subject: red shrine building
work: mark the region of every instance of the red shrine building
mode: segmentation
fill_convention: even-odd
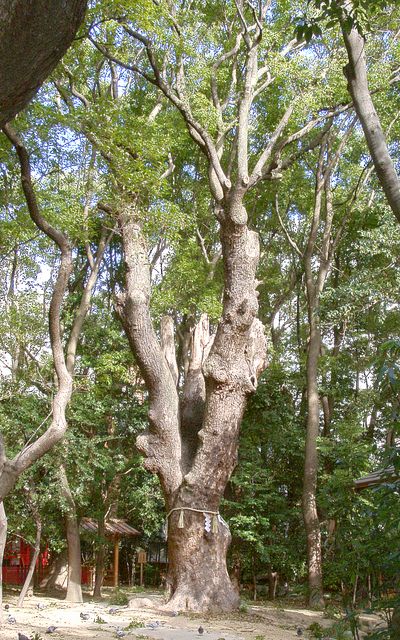
[[[2,573],[3,583],[7,584],[22,585],[26,578],[34,551],[31,545],[18,536],[14,536],[7,542],[4,554]],[[39,581],[45,576],[47,568],[49,564],[49,551],[47,545],[46,548],[40,553],[36,563],[35,574],[35,578]]]

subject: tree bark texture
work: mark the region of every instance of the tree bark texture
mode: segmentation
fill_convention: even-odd
[[[93,597],[101,599],[101,593],[104,577],[106,550],[105,528],[105,524],[104,517],[100,517],[97,522],[98,524],[97,537],[98,539],[96,553],[95,581],[93,593]]]
[[[320,331],[314,319],[310,329],[310,336],[307,357],[307,424],[305,458],[303,488],[303,515],[307,539],[308,577],[309,597],[310,607],[323,607],[322,558],[321,537],[320,526],[317,508],[316,497],[318,466],[317,440],[319,433],[319,399],[317,379],[319,355],[321,340]]]
[[[17,604],[18,607],[23,607],[24,600],[32,582],[36,564],[38,558],[40,553],[40,549],[42,529],[42,519],[35,498],[33,484],[25,489],[26,496],[28,501],[30,511],[31,511],[35,521],[36,527],[36,534],[34,550],[27,575],[19,596]]]
[[[70,45],[83,18],[86,7],[87,0],[8,0],[0,0],[0,126],[11,120],[20,110],[24,108],[55,67]]]
[[[389,153],[388,147],[379,117],[374,106],[368,84],[367,68],[365,56],[365,41],[362,35],[353,27],[349,33],[343,26],[342,31],[349,62],[344,68],[344,73],[348,82],[348,89],[353,101],[356,112],[363,129],[367,145],[373,161],[377,176],[383,189],[390,207],[400,223],[400,181]]]
[[[79,524],[76,512],[75,503],[69,485],[64,466],[62,464],[59,471],[60,485],[61,495],[66,504],[65,519],[66,533],[68,549],[68,578],[66,598],[67,602],[83,602],[81,583],[81,556],[80,541]]]
[[[67,551],[65,549],[53,559],[50,568],[49,575],[41,581],[40,588],[46,590],[46,592],[51,593],[56,589],[64,589],[66,585],[68,575],[68,564]]]
[[[159,475],[168,513],[169,607],[174,609],[209,610],[232,610],[238,606],[239,597],[229,578],[226,565],[226,553],[230,540],[230,531],[216,516],[224,490],[237,461],[239,428],[248,396],[257,387],[257,379],[265,364],[266,343],[262,325],[256,318],[258,307],[255,275],[259,256],[258,235],[248,230],[240,195],[226,203],[221,228],[221,239],[225,264],[225,288],[223,315],[214,338],[209,338],[208,319],[202,316],[193,333],[188,373],[181,391],[177,389],[175,360],[171,354],[171,338],[165,336],[172,331],[164,320],[162,327],[163,341],[159,344],[150,320],[150,273],[145,243],[135,205],[127,205],[119,215],[123,241],[126,269],[126,292],[119,300],[118,311],[149,391],[149,432],[138,437],[137,445],[144,455],[146,468]]]
[[[336,249],[340,241],[346,218],[334,233],[333,229],[334,209],[330,180],[332,173],[340,158],[342,150],[354,124],[353,120],[333,154],[328,131],[324,136],[321,144],[317,166],[314,208],[310,229],[304,253],[299,252],[303,260],[304,264],[309,332],[306,363],[307,415],[302,505],[307,541],[309,601],[312,607],[321,609],[324,605],[323,596],[321,536],[316,497],[318,476],[318,460],[317,441],[319,434],[320,410],[320,401],[318,387],[318,372],[322,343],[319,316],[320,297],[332,267]],[[330,424],[332,406],[327,400],[324,407],[325,413],[325,425]]]
[[[309,605],[314,608],[323,608],[322,550],[320,525],[316,498],[318,474],[318,461],[317,440],[319,435],[320,405],[318,386],[318,368],[322,344],[319,317],[320,296],[322,292],[332,264],[334,249],[340,236],[332,237],[333,207],[330,186],[330,174],[340,155],[340,146],[332,160],[329,155],[329,145],[326,137],[320,148],[316,174],[316,183],[314,209],[308,238],[304,254],[304,264],[309,332],[306,363],[307,414],[302,506],[307,542]],[[323,224],[321,247],[317,260],[315,253],[317,242],[319,238],[324,196],[325,193],[325,219]]]
[[[256,389],[258,377],[265,365],[266,343],[262,324],[257,320],[258,308],[256,271],[259,259],[258,235],[248,228],[245,201],[247,192],[262,181],[279,179],[298,155],[284,156],[284,149],[307,135],[321,120],[315,119],[291,135],[283,136],[295,107],[295,100],[285,108],[274,130],[259,153],[254,153],[249,136],[253,99],[272,82],[267,66],[261,66],[258,49],[263,36],[263,27],[270,2],[260,3],[258,14],[253,7],[253,23],[250,28],[246,21],[244,3],[237,1],[237,28],[235,45],[218,56],[210,69],[211,99],[217,115],[216,131],[212,132],[196,119],[186,87],[184,55],[176,54],[176,66],[171,60],[172,83],[159,64],[160,52],[152,37],[137,31],[127,18],[120,21],[124,34],[144,48],[145,64],[130,64],[99,42],[95,33],[89,36],[93,44],[107,59],[156,86],[181,115],[190,136],[207,160],[210,195],[219,224],[224,274],[223,312],[208,354],[205,327],[197,327],[192,340],[191,364],[185,368],[185,381],[177,387],[171,337],[159,344],[150,316],[150,271],[145,243],[141,233],[140,216],[134,196],[125,206],[119,205],[119,216],[126,270],[126,287],[116,306],[149,393],[149,431],[137,438],[137,446],[144,456],[147,469],[159,475],[169,517],[169,584],[172,604],[203,611],[211,607],[213,599],[221,609],[233,609],[239,598],[227,579],[224,555],[229,537],[220,523],[212,543],[201,522],[204,513],[217,512],[226,486],[237,460],[239,429],[248,396]],[[329,127],[329,123],[303,146],[305,151],[316,149]],[[225,121],[231,118],[232,102],[235,102],[235,138],[229,142]],[[196,566],[204,590],[207,573],[209,586],[203,599],[191,574]],[[219,82],[218,71],[223,65],[231,79],[231,90]],[[120,189],[119,202],[126,198],[126,191]],[[205,549],[214,562],[207,566]],[[170,333],[167,322],[160,331]],[[149,116],[150,120],[157,116],[155,108]],[[190,559],[185,551],[186,546],[192,550]],[[111,153],[107,159],[113,172]],[[282,55],[292,50],[290,45]]]
[[[227,571],[226,562],[226,555],[231,539],[229,529],[222,523],[218,522],[218,532],[206,532],[204,528],[205,516],[201,513],[184,511],[184,527],[179,527],[179,511],[172,513],[169,519],[168,548],[169,571],[167,579],[167,586],[171,595],[168,606],[174,610],[211,611],[232,610],[238,606],[239,596],[231,581]]]

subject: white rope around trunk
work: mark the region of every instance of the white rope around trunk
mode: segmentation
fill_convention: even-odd
[[[187,507],[175,507],[168,512],[166,516],[165,531],[165,538],[168,539],[168,528],[169,518],[172,513],[176,511],[180,512],[178,523],[178,528],[184,528],[184,510],[203,514],[205,519],[204,527],[207,532],[218,533],[219,529],[219,522],[229,530],[228,525],[219,513],[219,511],[213,511],[205,509],[199,509]]]

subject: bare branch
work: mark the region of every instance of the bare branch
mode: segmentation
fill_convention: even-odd
[[[257,161],[249,180],[249,188],[253,186],[262,179],[265,165],[271,155],[277,141],[289,122],[291,116],[294,108],[294,103],[292,102],[283,115],[268,143],[266,147]]]
[[[197,226],[196,231],[196,235],[199,241],[199,244],[206,262],[208,264],[210,264],[210,260],[205,246],[204,239],[201,234]]]
[[[281,227],[285,235],[287,240],[290,245],[294,250],[302,259],[303,253],[300,249],[297,244],[290,235],[280,215],[279,208],[279,203],[278,194],[276,194],[275,199],[274,208],[279,221]]]
[[[170,176],[174,172],[175,168],[175,163],[174,165],[173,159],[171,153],[168,153],[168,161],[169,165],[165,172],[160,176],[160,180],[165,179]]]
[[[78,310],[76,311],[66,351],[67,351],[66,365],[69,372],[72,376],[75,365],[76,351],[81,330],[89,309],[92,293],[97,280],[101,264],[105,251],[113,236],[114,230],[107,236],[107,231],[103,229],[101,235],[93,267],[84,288]]]
[[[151,45],[150,41],[137,31],[133,30],[121,20],[120,23],[126,32],[133,38],[137,39],[144,44],[149,62],[155,76],[150,76],[135,65],[130,65],[123,62],[111,54],[103,45],[99,45],[94,39],[89,36],[91,41],[103,54],[106,57],[128,69],[140,75],[160,89],[169,100],[173,104],[177,107],[183,117],[192,138],[200,147],[207,157],[213,171],[219,182],[223,193],[230,189],[231,184],[224,172],[222,168],[216,147],[209,133],[193,118],[188,101],[180,98],[166,81],[157,63],[156,57]],[[221,201],[221,195],[217,189],[214,194]]]

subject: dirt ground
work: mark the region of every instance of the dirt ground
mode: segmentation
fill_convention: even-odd
[[[67,603],[61,599],[35,596],[26,599],[23,609],[16,607],[17,596],[5,594],[3,606],[3,620],[0,630],[0,640],[18,640],[18,632],[22,633],[32,640],[45,640],[50,637],[56,640],[84,640],[89,639],[109,640],[119,637],[146,640],[198,640],[202,638],[206,640],[293,640],[299,637],[298,633],[305,638],[311,637],[307,627],[316,622],[326,629],[331,626],[333,621],[326,618],[323,613],[281,604],[277,606],[265,605],[249,606],[240,613],[223,616],[210,615],[205,616],[180,613],[176,615],[162,610],[163,600],[161,595],[145,593],[133,596],[128,607],[110,605],[106,598],[102,602],[88,601],[78,605]],[[47,629],[53,625],[57,629],[51,634],[46,634]],[[81,619],[80,613],[89,615],[88,621]],[[198,630],[201,625],[205,630],[201,636]],[[8,616],[15,618],[15,622],[9,621]],[[4,605],[9,605],[8,609],[4,610]],[[371,619],[371,625],[377,621]],[[326,637],[330,637],[328,630]]]

